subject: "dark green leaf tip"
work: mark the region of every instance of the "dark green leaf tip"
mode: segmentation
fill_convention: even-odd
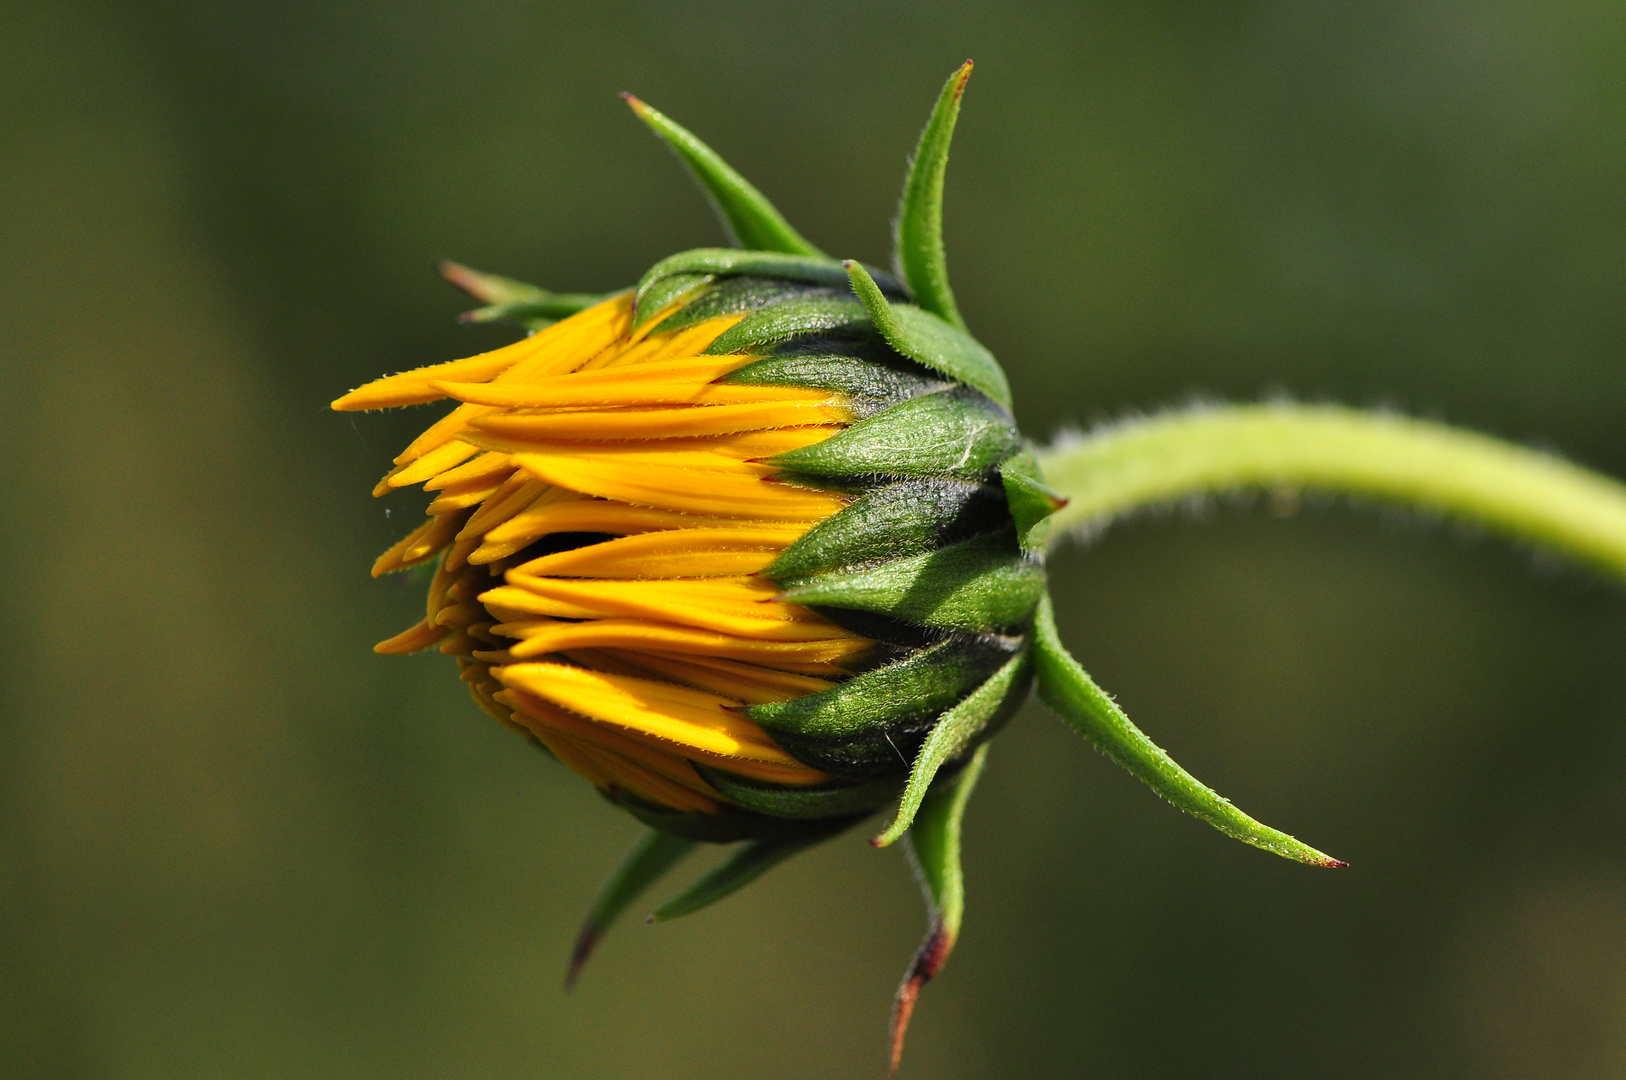
[[[748,249],[818,257],[823,254],[796,231],[758,189],[753,186],[697,137],[630,93],[622,93],[622,98],[632,109],[678,156],[690,170],[712,203],[730,238],[737,246]]]
[[[1019,685],[1023,687],[1021,697],[1025,699],[1030,656],[1025,649],[962,701],[943,714],[924,743],[914,762],[894,820],[885,831],[870,841],[873,846],[886,847],[898,840],[913,823],[933,780],[943,765],[966,750],[996,716]]]
[[[648,917],[648,922],[659,922],[697,912],[727,897],[780,863],[800,852],[842,832],[856,821],[852,816],[812,824],[799,836],[753,841],[738,849],[726,860]]]
[[[947,80],[917,146],[904,187],[895,228],[895,263],[922,307],[962,330],[966,329],[949,283],[942,232],[942,206],[948,153],[963,93],[973,66],[969,59]]]
[[[649,887],[669,870],[694,847],[695,842],[652,829],[633,848],[601,890],[584,921],[574,945],[567,969],[565,984],[567,990],[573,986],[603,935],[620,914]]]

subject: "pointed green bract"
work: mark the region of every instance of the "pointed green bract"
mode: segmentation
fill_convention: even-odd
[[[950,144],[959,111],[961,98],[973,66],[969,60],[948,79],[918,143],[904,187],[895,232],[895,263],[913,292],[920,307],[962,330],[967,329],[960,315],[949,283],[942,232],[942,212],[945,174]]]
[[[548,295],[544,289],[521,281],[479,271],[452,261],[443,261],[437,268],[443,279],[487,305],[499,305],[523,301],[535,300]]]
[[[1013,650],[1007,639],[948,639],[892,663],[863,672],[831,688],[785,701],[750,706],[745,713],[777,737],[788,734],[835,740],[892,726],[930,721],[1003,666]]]
[[[460,322],[477,323],[506,321],[518,323],[533,331],[542,329],[603,301],[606,297],[592,294],[546,294],[540,298],[492,305],[463,313],[459,318]]]
[[[1002,463],[1000,471],[1001,480],[1006,494],[1009,513],[1016,526],[1019,542],[1025,551],[1042,552],[1046,547],[1050,530],[1048,519],[1067,504],[1067,500],[1043,482],[1036,459],[1030,450],[1024,450]]]
[[[713,280],[710,275],[698,273],[680,273],[666,276],[639,290],[636,297],[633,329],[638,329],[675,302],[696,293]]]
[[[724,898],[753,881],[774,866],[807,848],[822,842],[847,829],[854,823],[854,818],[843,818],[827,823],[822,828],[791,839],[751,841],[682,893],[660,908],[650,917],[651,921],[662,921],[697,912]]]
[[[678,253],[663,260],[647,271],[636,287],[636,295],[641,302],[646,291],[655,283],[674,274],[733,275],[750,275],[836,286],[847,286],[849,275],[840,261],[822,256],[797,255],[732,248],[700,248]],[[883,291],[889,290],[901,297],[905,295],[901,285],[888,277],[876,275],[876,279]]]
[[[746,713],[766,729],[780,746],[803,763],[840,776],[889,776],[895,796],[901,787],[900,768],[906,770],[928,730],[940,716],[998,671],[1020,645],[1020,639],[989,635],[975,638],[949,638],[904,658],[860,674],[828,690],[787,701],[750,707]]]
[[[953,780],[936,786],[927,795],[911,829],[905,836],[905,849],[918,879],[928,910],[928,931],[895,995],[890,1024],[890,1070],[896,1074],[909,1022],[921,988],[941,971],[955,944],[962,924],[964,909],[964,889],[961,861],[962,822],[968,801],[985,767],[989,747],[983,745]]]
[[[914,397],[855,424],[822,441],[771,457],[770,463],[803,474],[832,477],[883,476],[943,476],[970,480],[981,477],[1022,447],[1021,438],[1007,412],[978,393],[957,387]],[[745,325],[744,321],[720,337],[719,343]]]
[[[988,633],[1013,628],[1025,622],[1044,591],[1044,567],[1023,555],[1008,530],[1003,536],[981,537],[946,546],[931,552],[856,571],[821,574],[804,582],[792,583],[778,599],[807,606],[824,606],[883,614],[920,626]]]
[[[807,576],[846,565],[920,555],[971,536],[1009,526],[1008,516],[994,485],[948,478],[928,477],[900,480],[872,490],[805,533],[762,572],[764,576],[778,581]]]
[[[773,385],[835,390],[845,397],[856,419],[865,419],[911,398],[950,386],[941,377],[896,354],[886,344],[843,335],[822,335],[810,340],[790,341],[770,350],[770,354],[725,376],[719,381],[736,385]]]
[[[799,334],[820,331],[860,330],[868,326],[868,318],[861,305],[848,300],[821,296],[788,299],[753,312],[715,339],[703,355],[729,355],[747,352],[764,345],[775,343]]]
[[[1060,642],[1054,619],[1053,605],[1048,595],[1040,602],[1033,629],[1037,681],[1041,700],[1100,749],[1106,756],[1133,774],[1169,802],[1236,839],[1287,858],[1324,867],[1342,867],[1346,864],[1250,817],[1189,774],[1141,732],[1106,693],[1099,688]]]
[[[481,323],[499,321],[515,322],[535,331],[603,301],[607,297],[598,294],[552,293],[525,282],[479,271],[448,260],[439,265],[439,272],[445,280],[487,305],[459,316],[460,322]]]
[[[623,94],[623,98],[634,111],[679,157],[690,170],[707,195],[735,244],[746,249],[809,256],[823,256],[821,252],[796,232],[766,197],[695,136],[631,94]]]
[[[574,945],[565,980],[567,989],[573,985],[602,936],[627,907],[694,848],[695,841],[680,838],[652,829],[634,846],[594,900]]]
[[[890,345],[903,355],[978,390],[1008,408],[1013,404],[1005,374],[991,353],[964,330],[921,308],[905,304],[891,304],[870,274],[858,263],[848,260],[844,264],[850,276],[853,290],[868,311],[876,329]]]
[[[871,843],[884,848],[896,841],[913,823],[933,780],[942,766],[965,751],[1002,712],[1008,716],[1026,699],[1031,660],[1030,650],[1024,649],[962,701],[943,714],[931,731],[916,757],[893,823]]]

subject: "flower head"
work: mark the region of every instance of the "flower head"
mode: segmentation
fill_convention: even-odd
[[[432,496],[425,522],[378,559],[374,575],[432,565],[425,617],[375,650],[396,655],[434,648],[454,658],[474,700],[494,718],[530,738],[653,829],[606,886],[576,943],[572,979],[608,924],[697,841],[748,843],[655,915],[687,914],[723,897],[780,860],[898,802],[878,846],[906,837],[931,909],[931,929],[901,989],[894,1014],[893,1065],[916,993],[948,957],[960,924],[959,821],[983,760],[982,744],[1024,702],[1036,671],[1062,709],[1100,721],[1085,733],[1173,801],[1252,843],[1312,861],[1326,857],[1243,816],[1152,747],[1059,649],[1045,596],[1043,553],[1049,516],[1062,506],[1012,422],[1009,387],[993,356],[967,332],[949,288],[940,232],[943,171],[969,62],[946,84],[912,163],[897,227],[897,277],[821,254],[702,142],[633,97],[628,102],[696,174],[739,246],[683,252],[655,264],[633,288],[605,297],[555,294],[451,265],[445,275],[487,304],[465,318],[518,320],[533,333],[497,351],[382,378],[333,402],[340,411],[453,402],[396,460],[374,494],[420,485]]]
[[[1004,406],[953,377],[901,356],[880,336],[841,263],[704,250],[663,261],[639,284],[496,352],[384,378],[335,401],[335,409],[366,409],[451,398],[459,404],[400,454],[379,492],[420,484],[434,495],[425,524],[379,558],[374,574],[435,562],[426,618],[376,649],[389,654],[435,647],[457,659],[475,700],[500,721],[523,730],[617,801],[658,828],[705,840],[765,839],[825,830],[894,799],[926,734],[941,713],[1018,655],[1043,581],[1039,559],[1018,542],[998,468],[1023,448]],[[906,295],[899,285],[869,277],[876,304]]]

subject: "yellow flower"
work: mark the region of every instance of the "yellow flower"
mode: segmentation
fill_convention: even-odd
[[[361,410],[453,399],[461,403],[404,450],[374,494],[420,484],[435,495],[426,523],[379,558],[374,576],[437,560],[424,620],[374,648],[381,653],[409,653],[435,646],[456,658],[475,701],[496,718],[533,736],[566,764],[611,794],[683,813],[713,814],[729,800],[696,772],[695,762],[779,785],[813,785],[831,778],[788,754],[741,709],[827,690],[872,652],[876,643],[792,602],[761,572],[814,525],[847,506],[845,496],[788,481],[762,459],[822,442],[851,423],[853,415],[840,393],[792,386],[719,384],[717,380],[758,359],[751,354],[703,355],[716,338],[744,318],[736,312],[663,333],[658,316],[633,327],[633,296],[612,297],[504,349],[381,379],[333,402],[335,410]]]

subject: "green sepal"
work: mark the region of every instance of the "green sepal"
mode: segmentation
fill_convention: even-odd
[[[754,311],[722,334],[704,351],[704,355],[728,355],[747,352],[803,333],[823,331],[858,332],[869,327],[868,318],[862,305],[850,300],[831,296],[803,296],[783,300]],[[687,314],[686,308],[673,318]]]
[[[920,308],[911,305],[890,303],[869,273],[859,263],[849,260],[844,263],[850,277],[853,290],[868,311],[876,329],[892,347],[905,356],[979,390],[1008,408],[1013,404],[1007,378],[993,355],[967,332]]]
[[[980,394],[962,386],[946,390],[920,395],[854,424],[823,441],[767,459],[769,463],[806,475],[837,477],[869,476],[945,476],[966,479],[981,478],[1023,445],[1007,411]],[[724,339],[743,326],[743,322],[723,335]]]
[[[969,60],[948,78],[918,143],[904,187],[895,232],[895,263],[917,297],[920,307],[964,331],[965,324],[958,311],[948,277],[942,231],[944,180],[949,150],[963,92],[973,67]]]
[[[848,273],[840,261],[820,256],[804,256],[727,248],[698,248],[678,253],[660,261],[643,275],[635,289],[636,302],[642,307],[646,293],[660,281],[675,275],[727,276],[746,275],[791,280],[843,288],[849,285]],[[890,276],[869,269],[884,293],[906,300],[909,294],[905,287]]]
[[[695,290],[691,298],[661,321],[653,332],[666,333],[687,328],[718,316],[755,312],[794,298],[812,295],[822,298],[843,299],[830,288],[745,275],[724,279]]]
[[[773,348],[771,356],[746,364],[718,381],[730,384],[792,386],[841,392],[857,419],[865,419],[885,409],[922,394],[944,389],[951,385],[935,373],[898,355],[881,341],[837,335],[824,334],[790,339]]]
[[[439,264],[439,272],[445,280],[487,305],[462,314],[458,321],[469,323],[508,321],[519,323],[534,331],[602,302],[607,296],[595,294],[551,293],[531,284],[493,274],[484,273],[451,261]],[[848,279],[843,271],[842,284]]]
[[[998,730],[1025,702],[1032,685],[1032,657],[1030,649],[1024,648],[968,696],[946,712],[933,727],[914,760],[894,821],[884,832],[870,842],[877,847],[889,846],[910,828],[934,779],[944,764],[958,757],[977,742]]]
[[[697,912],[726,897],[753,881],[774,866],[807,848],[829,839],[851,827],[859,818],[851,817],[818,822],[816,827],[793,838],[755,841],[740,849],[685,891],[661,907],[650,917],[650,921],[662,921]]]
[[[533,331],[543,329],[558,321],[603,301],[604,296],[585,294],[549,294],[542,298],[489,306],[466,312],[459,316],[459,322],[480,323],[502,321],[516,322]]]
[[[799,786],[765,784],[696,763],[695,768],[708,783],[732,802],[747,809],[776,817],[803,820],[818,820],[872,812],[898,796],[901,781],[894,775],[857,782]]]
[[[920,626],[983,632],[1014,628],[1026,622],[1045,591],[1044,567],[1021,552],[1010,532],[1000,535],[978,537],[926,553],[851,572],[832,572],[790,582],[779,600],[808,606],[844,608],[879,613]]]
[[[780,555],[762,574],[776,581],[809,575],[838,567],[923,554],[982,532],[1008,525],[1009,521],[1000,489],[988,483],[929,477],[902,480],[873,490],[845,508],[811,528]]]
[[[905,849],[922,890],[928,913],[928,931],[896,992],[890,1022],[891,1073],[896,1074],[909,1021],[921,988],[941,971],[953,949],[962,925],[964,909],[964,888],[961,861],[962,820],[970,797],[986,763],[988,745],[983,745],[952,780],[934,785],[927,795],[912,828],[905,835]]]
[[[776,818],[737,807],[723,807],[717,814],[685,813],[647,803],[624,792],[606,792],[600,791],[602,795],[648,826],[671,835],[696,842],[725,844],[748,840],[791,840],[818,833],[824,822]]]
[[[651,830],[644,835],[626,856],[595,898],[577,936],[567,968],[565,984],[567,990],[573,986],[599,941],[618,917],[642,894],[695,847],[694,841]]]
[[[1000,478],[1006,494],[1010,515],[1016,527],[1019,542],[1026,552],[1044,552],[1048,542],[1051,516],[1067,505],[1068,500],[1043,482],[1042,475],[1032,451],[1025,449],[1000,465]]]
[[[486,305],[500,305],[523,301],[535,300],[549,295],[546,291],[532,284],[477,270],[449,260],[440,263],[437,268],[443,279]]]
[[[1093,743],[1105,755],[1141,780],[1167,801],[1238,840],[1288,858],[1323,867],[1342,867],[1346,864],[1244,814],[1173,761],[1169,755],[1147,738],[1066,650],[1058,636],[1051,599],[1046,594],[1037,611],[1033,629],[1036,673],[1040,698],[1063,719]]]
[[[1022,645],[1021,639],[991,636],[975,638],[952,638],[937,642],[893,663],[864,672],[832,688],[787,701],[750,707],[745,713],[768,730],[785,750],[807,765],[840,775],[886,775],[895,778],[909,768],[909,756],[928,728],[955,703],[998,671]]]
[[[638,329],[673,303],[686,297],[695,297],[700,289],[711,282],[712,278],[705,274],[673,274],[659,280],[646,289],[640,289],[635,303],[633,329]]]
[[[734,246],[753,250],[822,257],[821,252],[797,233],[766,197],[695,136],[631,94],[622,94],[623,98],[640,118],[671,148],[689,169],[711,202]]]

